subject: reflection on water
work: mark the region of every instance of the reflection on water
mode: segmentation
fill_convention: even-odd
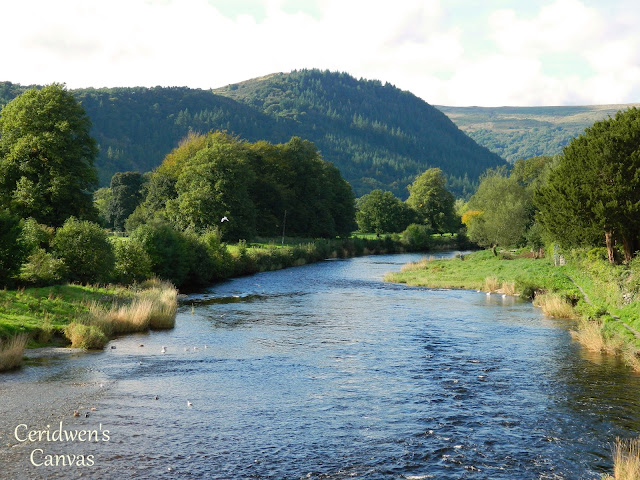
[[[609,445],[616,436],[634,437],[640,429],[640,379],[614,360],[588,355],[569,339],[567,322],[546,319],[526,301],[465,291],[430,290],[382,283],[383,274],[419,257],[411,254],[339,260],[236,279],[184,298],[175,330],[120,338],[106,352],[32,363],[20,372],[1,379],[0,398],[6,401],[0,422],[0,462],[14,478],[140,478],[372,479],[433,478],[524,479],[593,479],[610,466]],[[82,469],[32,467],[28,458],[35,445],[17,444],[11,432],[19,422],[39,426],[63,419],[68,428],[110,428],[111,440],[103,443],[45,445],[44,450],[95,455],[95,466]],[[90,413],[90,417],[71,417],[75,409]]]

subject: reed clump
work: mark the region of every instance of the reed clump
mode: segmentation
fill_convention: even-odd
[[[555,318],[571,319],[576,318],[576,316],[571,303],[561,296],[553,293],[548,293],[535,296],[534,303],[533,301],[534,306],[540,307],[545,315]]]
[[[613,476],[609,475],[605,476],[602,480],[636,480],[640,479],[640,438],[635,439],[623,440],[617,437],[613,447]]]
[[[9,338],[11,339],[4,340],[0,339],[0,371],[5,371],[14,369],[20,367],[22,363],[23,355],[26,344],[29,338],[27,334],[20,334]]]
[[[162,281],[155,279],[148,285],[146,289],[141,292],[141,297],[145,300],[149,301],[151,306],[149,316],[149,328],[154,329],[169,329],[174,327],[178,304],[177,299],[178,291],[171,283]]]
[[[483,288],[484,291],[489,292],[495,292],[499,290],[500,288],[500,283],[497,277],[493,276],[489,276],[484,279]]]
[[[635,350],[629,348],[625,348],[625,341],[618,335],[606,335],[603,322],[597,321],[591,321],[582,319],[578,324],[575,330],[570,332],[573,339],[577,341],[588,350],[603,353],[617,355],[622,355],[625,362],[633,367],[631,355],[635,356]],[[640,361],[637,366],[640,367]]]

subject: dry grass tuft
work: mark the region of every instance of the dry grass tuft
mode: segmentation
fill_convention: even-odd
[[[591,351],[615,355],[622,355],[624,360],[633,367],[632,361],[636,351],[625,348],[625,340],[617,334],[611,337],[604,335],[603,323],[595,321],[581,320],[576,329],[570,332],[573,339],[577,341],[586,348]],[[636,357],[637,366],[640,370],[640,364]]]
[[[514,281],[510,282],[503,282],[502,285],[501,289],[502,293],[506,294],[507,295],[516,295],[517,293],[515,283]]]
[[[486,277],[484,281],[483,288],[484,291],[489,292],[495,292],[499,290],[500,288],[500,283],[497,277],[493,276],[489,277]]]
[[[0,371],[12,370],[21,366],[24,350],[29,337],[27,334],[20,334],[4,341],[0,340]]]
[[[613,455],[614,469],[613,476],[609,475],[605,476],[602,480],[636,480],[640,479],[640,439],[621,440],[620,438],[617,438],[613,447]]]
[[[425,257],[416,262],[411,262],[406,264],[401,267],[402,272],[418,270],[424,269],[431,260]]]
[[[101,329],[97,325],[83,323],[75,321],[69,324],[65,328],[65,335],[71,342],[71,346],[75,348],[92,349],[101,349],[108,343],[109,339]]]
[[[559,295],[550,293],[548,294],[537,295],[534,300],[533,305],[541,308],[545,315],[556,318],[571,319],[576,318],[576,315],[571,304],[565,299]]]
[[[175,327],[175,319],[178,305],[177,300],[177,290],[170,282],[165,282],[160,285],[142,292],[142,298],[149,300],[151,303],[151,310],[149,322],[149,327],[153,329],[167,329]]]

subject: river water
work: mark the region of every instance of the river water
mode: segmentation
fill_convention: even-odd
[[[611,468],[610,447],[616,436],[629,438],[640,433],[640,378],[612,359],[586,353],[570,339],[568,322],[547,319],[527,301],[472,291],[423,289],[384,283],[381,277],[419,255],[390,255],[337,260],[234,279],[184,298],[173,330],[118,338],[102,352],[30,360],[21,371],[0,376],[0,478],[307,479],[592,479]],[[23,442],[30,431],[98,432],[87,441],[47,441],[46,436]],[[55,464],[55,455],[83,457],[84,466]]]

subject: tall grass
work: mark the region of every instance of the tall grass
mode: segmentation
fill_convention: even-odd
[[[596,352],[619,355],[626,351],[624,340],[618,335],[606,335],[604,329],[604,324],[599,321],[580,320],[575,330],[570,332],[573,339],[577,341],[588,350]]]
[[[608,475],[602,480],[636,480],[640,479],[640,439],[621,440],[620,438],[617,438],[613,447],[613,457],[614,467],[613,476]]]
[[[171,283],[163,281],[152,279],[142,285],[142,290],[135,291],[131,289],[132,299],[123,298],[109,305],[105,305],[95,301],[91,302],[88,306],[88,312],[84,318],[73,322],[65,327],[65,334],[71,342],[73,347],[88,349],[102,349],[113,335],[146,331],[150,328],[163,329],[174,327],[177,308],[177,290]]]
[[[483,290],[487,292],[496,292],[500,287],[500,283],[497,277],[493,276],[490,276],[485,278],[483,286]]]
[[[151,283],[147,284],[149,287],[141,293],[143,299],[148,300],[151,304],[151,310],[149,316],[149,327],[153,329],[169,329],[175,327],[175,319],[177,311],[177,289],[170,283],[157,280],[153,280]]]
[[[28,334],[20,334],[3,341],[0,338],[0,371],[11,370],[17,368],[21,365],[24,351],[28,338]]]
[[[576,318],[576,315],[571,304],[563,297],[557,294],[551,293],[538,295],[534,298],[533,305],[541,308],[545,315],[556,318],[571,319]]]

